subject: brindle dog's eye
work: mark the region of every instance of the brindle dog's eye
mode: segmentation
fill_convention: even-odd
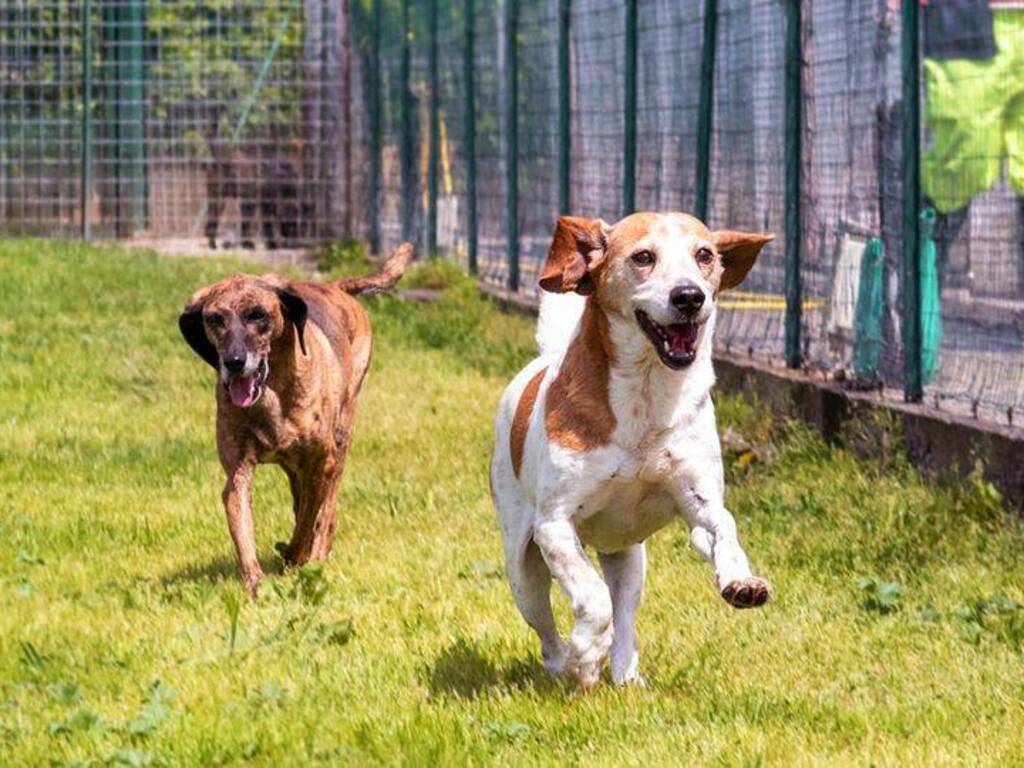
[[[265,310],[259,308],[255,308],[248,311],[245,316],[247,322],[256,323],[260,323],[265,322],[268,316]]]
[[[710,265],[714,260],[714,254],[709,248],[701,248],[696,254],[695,256],[697,263],[703,266]]]
[[[644,250],[633,254],[631,258],[637,266],[649,266],[655,263],[655,256],[650,250]]]
[[[207,324],[214,328],[218,328],[224,326],[224,319],[222,315],[218,314],[208,314],[205,319]]]

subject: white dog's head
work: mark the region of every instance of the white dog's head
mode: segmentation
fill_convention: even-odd
[[[752,267],[762,247],[773,239],[772,235],[727,231],[711,232],[700,220],[683,213],[643,213],[631,214],[612,226],[601,220],[570,217],[560,217],[539,285],[547,291],[594,294],[605,311],[634,320],[639,330],[649,339],[662,363],[676,371],[692,364],[714,312],[718,292],[739,285]]]

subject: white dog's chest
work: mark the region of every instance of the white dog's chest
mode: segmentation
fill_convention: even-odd
[[[662,484],[632,479],[628,480],[610,480],[583,502],[582,508],[575,518],[577,531],[582,542],[606,553],[615,552],[645,540],[677,517],[678,507],[673,497]]]

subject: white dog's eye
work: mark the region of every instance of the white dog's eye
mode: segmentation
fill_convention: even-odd
[[[649,266],[655,263],[655,256],[650,250],[643,250],[634,253],[631,257],[635,264],[639,266]]]
[[[696,252],[695,258],[698,264],[702,266],[710,265],[714,260],[714,254],[709,248],[701,248]]]

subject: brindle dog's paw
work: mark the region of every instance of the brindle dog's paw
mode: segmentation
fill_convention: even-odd
[[[758,607],[766,603],[771,598],[771,589],[767,581],[756,577],[744,578],[729,583],[721,592],[723,599],[736,609],[753,608]]]
[[[296,561],[296,555],[289,543],[281,541],[279,541],[274,544],[276,550],[286,565],[289,566],[297,564]]]
[[[262,571],[242,575],[243,587],[250,598],[254,600],[258,597],[259,585],[264,576]]]

